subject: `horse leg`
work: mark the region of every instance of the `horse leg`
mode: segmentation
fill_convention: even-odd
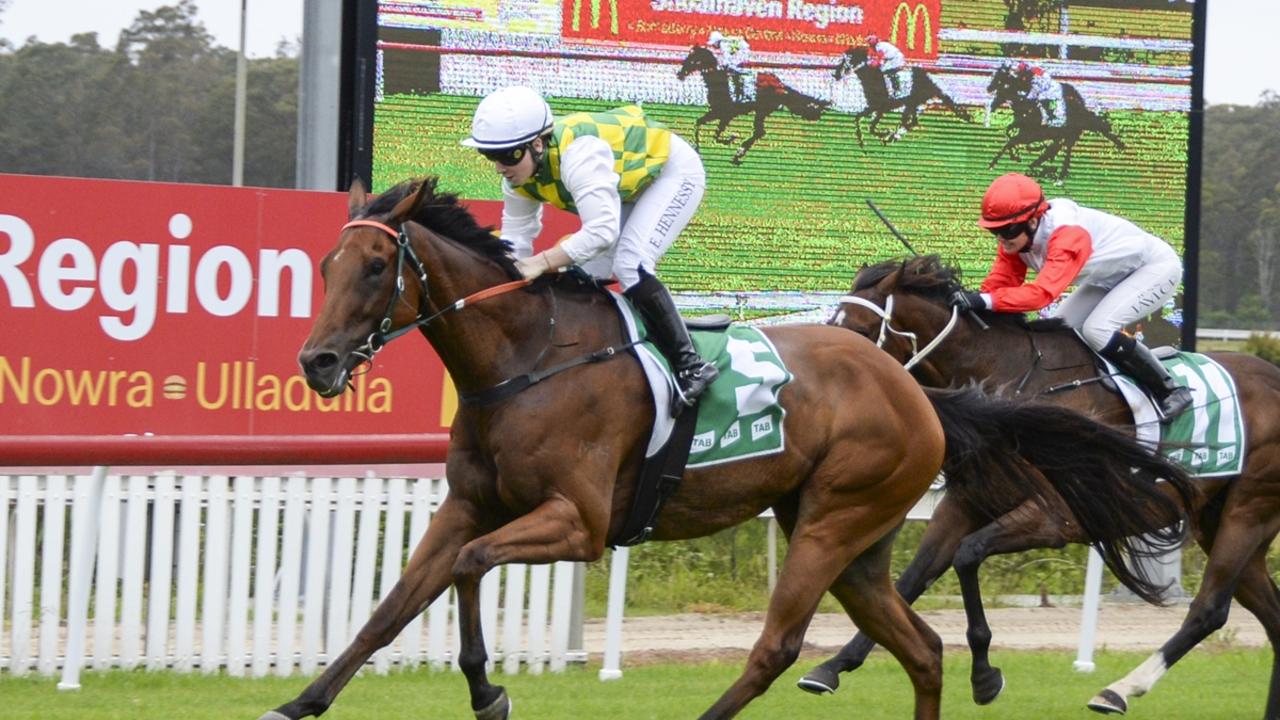
[[[695,149],[700,150],[700,134],[702,126],[711,120],[714,112],[710,110],[695,120]]]
[[[743,144],[732,159],[732,163],[736,165],[740,165],[745,155],[755,143],[757,141],[765,135],[765,118],[778,108],[776,106],[768,111],[761,109],[756,112],[753,129],[753,133]]]
[[[1004,689],[1005,683],[1001,670],[990,665],[989,652],[992,634],[985,615],[978,573],[981,563],[989,556],[1046,547],[1061,548],[1070,540],[1084,538],[1068,538],[1053,517],[1029,501],[962,540],[954,558],[954,566],[960,582],[967,623],[966,637],[972,654],[971,685],[974,702],[981,705],[992,703]]]
[[[338,694],[375,651],[391,643],[408,623],[416,617],[450,585],[450,569],[464,542],[475,534],[475,523],[460,503],[447,497],[434,516],[428,530],[410,558],[400,579],[361,629],[351,644],[294,700],[262,715],[258,720],[293,720],[320,715],[328,709]]]
[[[1016,143],[1016,138],[1010,138],[1000,150],[992,159],[988,165],[988,169],[993,169],[1004,154],[1011,151]]]
[[[855,122],[856,138],[860,148],[866,149],[865,148],[862,129],[862,122],[863,114],[859,114],[855,116]]]
[[[1146,694],[1168,669],[1199,643],[1225,624],[1229,614],[1232,596],[1249,575],[1250,589],[1246,594],[1263,608],[1275,601],[1264,603],[1257,598],[1262,594],[1262,578],[1269,580],[1265,565],[1265,553],[1270,540],[1280,528],[1280,518],[1274,502],[1267,507],[1243,507],[1246,503],[1229,501],[1239,515],[1234,518],[1230,508],[1223,513],[1221,525],[1210,540],[1206,534],[1198,537],[1209,555],[1202,583],[1179,630],[1157,651],[1135,669],[1097,694],[1088,704],[1089,708],[1101,713],[1123,713],[1127,711],[1128,698]],[[1269,518],[1266,528],[1259,524],[1256,518]],[[1273,660],[1272,691],[1277,687]],[[1268,627],[1269,636],[1275,645],[1276,639]],[[1275,692],[1268,703],[1275,704]]]
[[[920,718],[939,717],[942,674],[942,641],[896,590],[890,587],[889,572],[895,531],[888,534],[850,564],[832,587],[832,591],[866,639],[867,652],[877,643],[888,649],[909,674],[915,694],[915,717]]]
[[[732,133],[726,138],[723,133],[733,118],[731,117],[724,117],[720,119],[715,135],[716,140],[722,144],[728,145],[736,142],[736,133]]]
[[[1241,575],[1235,595],[1236,599],[1257,618],[1263,626],[1273,650],[1273,659],[1265,718],[1280,718],[1280,657],[1276,654],[1280,649],[1280,592],[1267,570],[1266,553],[1271,543],[1269,539],[1255,553]]]
[[[895,585],[895,589],[908,603],[912,603],[939,577],[950,567],[960,540],[977,528],[961,505],[944,495],[927,526],[916,554]],[[797,684],[801,689],[818,694],[835,692],[839,686],[839,675],[856,669],[861,666],[876,643],[864,633],[859,631],[837,654],[806,674]],[[852,610],[845,604],[846,611],[852,618]],[[833,589],[833,593],[844,604],[842,598]]]
[[[473,540],[462,547],[451,571],[458,595],[460,635],[459,667],[468,681],[472,708],[477,720],[503,720],[509,716],[511,704],[504,688],[490,684],[486,672],[487,653],[484,646],[479,609],[479,589],[481,578],[495,566],[511,563],[537,564],[563,560],[593,561],[603,554],[608,518],[596,518],[594,523],[583,517],[573,502],[558,495],[524,515],[490,533]]]

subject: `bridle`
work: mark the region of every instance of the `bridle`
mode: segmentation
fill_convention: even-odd
[[[876,346],[883,349],[884,344],[890,334],[905,338],[911,342],[912,354],[904,364],[904,369],[910,370],[922,361],[937,348],[954,329],[959,319],[959,308],[952,307],[951,318],[939,334],[922,349],[918,349],[918,337],[914,332],[898,330],[892,326],[892,314],[895,298],[891,292],[887,297],[883,308],[870,300],[852,295],[843,296],[837,301],[841,304],[847,303],[862,307],[876,314],[881,320],[878,336],[875,338]],[[837,309],[828,324],[838,324],[843,309]]]
[[[393,292],[382,320],[362,345],[351,351],[352,355],[361,358],[363,362],[371,362],[374,356],[391,341],[411,331],[428,325],[446,313],[460,310],[471,304],[528,286],[532,281],[524,279],[505,283],[479,291],[458,300],[427,316],[422,314],[420,301],[416,319],[400,328],[392,329],[392,317],[396,306],[400,301],[405,289],[404,274],[406,263],[410,266],[422,289],[422,298],[426,299],[428,292],[428,278],[425,266],[414,250],[402,223],[398,229],[378,221],[358,218],[342,226],[342,232],[354,227],[370,227],[381,230],[394,238],[397,246],[396,277]]]

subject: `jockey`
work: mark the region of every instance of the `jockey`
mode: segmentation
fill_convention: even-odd
[[[741,36],[726,36],[718,31],[712,31],[708,37],[707,46],[714,52],[722,67],[727,71],[733,87],[735,101],[741,102],[745,100],[744,87],[744,80],[747,73],[743,68],[748,59],[750,50],[747,41]]]
[[[1015,74],[1024,82],[1028,83],[1029,89],[1026,95],[1028,99],[1036,102],[1040,110],[1044,124],[1050,127],[1062,127],[1065,123],[1065,104],[1062,84],[1055,80],[1041,67],[1022,62],[1015,68]]]
[[[894,45],[886,41],[881,40],[876,34],[871,34],[866,37],[868,52],[868,66],[879,68],[891,84],[891,97],[896,98],[900,97],[905,79],[904,74],[909,72],[904,54]]]
[[[1193,402],[1190,390],[1177,384],[1164,367],[1141,342],[1122,332],[1122,328],[1158,310],[1175,293],[1183,271],[1180,257],[1166,242],[1120,217],[1083,206],[1065,198],[1047,201],[1038,183],[1024,174],[1010,173],[996,179],[983,196],[981,226],[998,237],[998,254],[978,293],[959,289],[951,294],[950,304],[962,310],[989,309],[999,312],[1021,313],[1039,310],[1051,304],[1073,283],[1078,286],[1053,313],[1079,333],[1088,345],[1142,385],[1155,398],[1164,421],[1184,411]],[[1028,268],[1036,270],[1036,280],[1025,283]]]
[[[667,289],[654,275],[657,264],[695,213],[705,191],[705,173],[699,154],[686,142],[660,124],[646,118],[639,106],[628,106],[597,113],[575,113],[555,120],[548,104],[531,88],[516,86],[499,89],[483,99],[474,113],[471,137],[461,143],[478,150],[502,177],[503,204],[501,236],[512,244],[518,270],[527,280],[577,263],[597,275],[616,276],[625,293],[645,319],[651,338],[671,363],[683,403],[690,406],[718,375],[717,368],[700,357]],[[582,227],[546,251],[531,255],[533,241],[540,231],[543,201],[579,215]]]

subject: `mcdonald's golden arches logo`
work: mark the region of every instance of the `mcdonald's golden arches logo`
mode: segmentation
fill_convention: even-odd
[[[590,6],[590,27],[597,30],[600,25],[601,6],[602,0],[589,0]],[[608,0],[610,19],[610,30],[613,35],[619,35],[618,14],[618,0]],[[582,0],[574,0],[572,15],[572,28],[575,32],[580,30]]]
[[[906,47],[912,50],[916,49],[916,34],[917,26],[922,19],[924,35],[923,48],[926,53],[932,53],[933,45],[931,18],[927,6],[922,2],[917,2],[913,9],[909,2],[904,1],[899,3],[894,12],[891,28],[891,42],[900,47],[899,38],[899,32],[901,21],[905,16],[906,22]]]

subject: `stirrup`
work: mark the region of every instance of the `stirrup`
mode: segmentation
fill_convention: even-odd
[[[1180,386],[1172,391],[1157,403],[1158,409],[1161,416],[1161,423],[1169,423],[1191,407],[1194,401],[1190,388]]]
[[[685,368],[676,373],[676,384],[680,396],[679,400],[683,405],[691,407],[719,375],[718,368],[712,363],[704,361]]]

